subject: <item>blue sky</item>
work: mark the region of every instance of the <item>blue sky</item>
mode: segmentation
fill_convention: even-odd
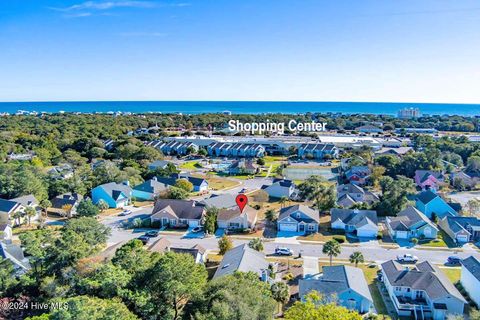
[[[480,103],[480,5],[479,1],[439,0],[304,0],[182,0],[176,1],[124,0],[90,1],[0,0],[0,101],[129,100],[241,100],[370,101]]]

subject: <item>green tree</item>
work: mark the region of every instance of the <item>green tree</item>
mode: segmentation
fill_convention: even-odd
[[[113,264],[120,267],[125,270],[130,274],[134,274],[145,271],[147,269],[151,266],[153,260],[151,259],[149,253],[145,249],[143,244],[139,239],[134,239],[129,241],[118,249],[112,259]]]
[[[78,215],[78,216],[91,217],[97,216],[99,213],[99,208],[95,205],[93,203],[90,199],[85,199],[79,202],[76,210]]]
[[[183,190],[187,192],[191,192],[193,189],[193,184],[187,180],[185,179],[178,179],[175,184],[175,188],[176,187]]]
[[[27,206],[25,209],[25,213],[27,217],[28,221],[28,224],[30,227],[31,223],[31,218],[35,217],[37,213],[35,209],[36,208],[30,207],[32,206]]]
[[[262,158],[258,158],[256,163],[261,166],[265,165],[265,160]]]
[[[228,236],[224,235],[218,240],[219,253],[220,255],[224,255],[225,253],[233,248],[233,243],[231,239]]]
[[[180,188],[175,187],[171,187],[168,192],[167,197],[171,199],[187,199],[188,197],[188,192]]]
[[[253,238],[248,244],[249,247],[255,250],[260,252],[263,251],[264,248],[262,240],[259,238]]]
[[[204,227],[205,230],[207,234],[214,234],[216,230],[217,226],[217,221],[218,209],[214,207],[211,207],[207,209],[205,218]]]
[[[200,297],[207,282],[207,272],[204,266],[196,263],[191,255],[187,254],[179,254],[168,252],[160,257],[158,261],[148,272],[149,280],[146,285],[146,289],[152,302],[158,306],[158,317],[164,319],[172,319],[176,320],[182,318],[184,306],[192,299]]]
[[[335,240],[329,240],[323,245],[322,252],[327,255],[329,256],[330,261],[330,265],[333,265],[333,257],[337,257],[341,252],[341,247],[339,243]]]
[[[203,294],[196,299],[186,312],[189,319],[202,320],[208,319],[223,320],[244,320],[248,319],[267,320],[271,320],[275,307],[275,301],[272,297],[270,289],[266,283],[259,281],[257,274],[250,272],[248,273],[238,272],[234,274],[221,277],[213,280],[209,282]]]
[[[304,199],[313,201],[318,209],[322,211],[328,210],[335,206],[336,198],[336,190],[333,184],[326,182],[322,177],[318,176],[312,176],[299,185],[300,195]]]
[[[97,206],[101,212],[102,212],[108,209],[109,207],[109,206],[105,200],[101,199],[100,199],[97,204]]]
[[[306,319],[313,320],[331,320],[335,319],[350,320],[361,320],[362,318],[358,313],[332,303],[326,303],[328,304],[321,303],[322,297],[315,291],[311,291],[306,297],[304,302],[300,301],[295,302],[294,305],[285,312],[285,320],[302,320]]]
[[[280,311],[284,304],[285,304],[289,301],[290,297],[290,295],[289,288],[287,284],[283,282],[276,282],[274,283],[273,283],[270,289],[272,294],[272,298],[279,304],[280,309]]]
[[[380,179],[380,185],[382,190],[382,194],[381,201],[377,205],[376,209],[383,215],[395,215],[401,211],[406,208],[409,203],[408,196],[415,193],[416,191],[415,185],[412,179],[407,178],[403,176],[397,176],[397,180],[395,180],[390,177],[384,177]]]
[[[11,261],[6,259],[0,258],[0,296],[4,297],[8,295],[7,294],[8,290],[14,286],[17,282],[15,275],[15,270],[13,265]]]
[[[288,200],[288,197],[284,196],[283,196],[279,199],[279,203],[280,203],[282,208],[284,208],[286,202],[287,204]]]
[[[364,257],[362,253],[358,251],[356,251],[351,254],[349,258],[350,263],[356,264],[355,265],[355,267],[357,267],[359,263],[363,263],[364,261]]]
[[[125,320],[135,320],[139,319],[136,315],[129,311],[127,307],[118,299],[101,299],[96,297],[82,296],[77,296],[70,298],[57,300],[60,306],[66,305],[66,308],[61,307],[52,311],[48,314],[48,318],[42,316],[27,318],[29,320],[110,320],[116,320],[120,319]]]
[[[265,217],[268,221],[273,222],[278,219],[278,214],[275,210],[271,209],[270,209],[265,212]]]

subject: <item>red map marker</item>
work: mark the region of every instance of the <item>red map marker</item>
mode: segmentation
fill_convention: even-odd
[[[244,208],[247,204],[248,202],[248,200],[247,196],[243,194],[238,194],[236,198],[236,202],[239,208],[242,213]]]

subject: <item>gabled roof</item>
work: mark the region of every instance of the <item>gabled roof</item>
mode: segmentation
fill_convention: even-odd
[[[426,190],[417,195],[417,199],[423,203],[423,204],[427,204],[436,198],[440,196],[439,195],[429,189],[430,190]]]
[[[38,201],[33,194],[31,194],[29,195],[21,196],[10,200],[13,201],[14,201],[20,204],[25,207],[30,206],[31,206],[33,207],[38,206],[39,202]]]
[[[399,213],[398,213],[396,217],[392,217],[389,222],[390,226],[393,230],[400,231],[405,231],[409,230],[414,225],[420,222],[425,223],[421,225],[427,224],[434,229],[438,230],[438,228],[419,210],[412,206],[408,206],[408,207]]]
[[[115,201],[119,199],[120,195],[123,193],[126,197],[130,196],[132,191],[131,187],[127,185],[122,183],[111,182],[109,183],[103,184],[99,186],[98,187],[102,188],[105,192],[111,196]]]
[[[480,261],[476,258],[473,256],[471,256],[467,258],[463,260],[462,261],[462,265],[478,280],[476,281],[480,281]]]
[[[247,218],[247,219],[250,223],[254,222],[258,214],[258,211],[253,208],[249,206],[245,206],[245,207],[242,213],[238,207],[239,206],[237,206],[230,208],[226,209],[224,208],[220,209],[217,216],[217,220],[220,221],[227,221],[235,218],[238,217],[243,214],[246,214]]]
[[[301,279],[299,285],[299,295],[302,297],[311,291],[314,290],[322,294],[327,296],[335,294],[337,296],[348,290],[354,291],[366,299],[373,302],[372,297],[368,288],[368,285],[362,270],[358,268],[344,265],[337,266],[323,266],[323,273],[318,277],[314,277],[306,279]]]
[[[375,225],[376,226],[378,222],[377,214],[376,211],[370,210],[343,209],[333,208],[331,211],[331,219],[332,223],[339,219],[345,224],[349,225],[353,225],[358,228],[359,228],[367,224]]]
[[[277,184],[281,186],[281,187],[285,187],[290,188],[293,184],[293,186],[295,185],[293,181],[292,180],[282,179],[274,178],[273,180],[273,184]]]
[[[349,183],[347,184],[342,184],[337,187],[337,192],[338,194],[343,193],[349,193],[347,194],[354,193],[360,193],[364,194],[365,192],[365,191],[362,187],[355,184]]]
[[[26,271],[30,269],[30,265],[28,261],[24,256],[23,251],[21,247],[15,244],[9,244],[0,241],[0,257],[10,260],[15,266],[15,267],[24,270],[22,271]]]
[[[226,193],[225,194],[213,195],[209,198],[203,200],[199,203],[203,204],[208,207],[225,208],[237,207],[236,201],[234,196],[232,194]]]
[[[299,204],[295,205],[294,205],[287,207],[286,207],[280,210],[278,221],[282,220],[287,217],[289,216],[300,223],[302,221],[306,223],[315,222],[319,223],[320,219],[318,210],[313,209],[307,206]],[[303,218],[299,218],[292,216],[291,215],[297,211],[300,211],[308,217],[307,219]]]
[[[168,189],[168,185],[158,181],[158,179],[151,179],[146,181],[141,184],[134,187],[133,189],[139,191],[150,193],[157,194],[164,191]]]
[[[162,253],[166,252],[171,245],[171,243],[167,238],[163,237],[162,237],[149,246],[148,250],[154,252]]]
[[[154,161],[147,166],[152,167],[158,168],[159,167],[163,169],[164,167],[165,169],[170,162],[165,160],[157,160],[155,161]]]
[[[414,175],[420,177],[420,182],[424,182],[425,181],[431,176],[438,180],[443,180],[444,178],[444,177],[443,173],[437,171],[425,170],[416,170]]]
[[[446,219],[446,222],[451,231],[455,233],[462,231],[465,231],[469,233],[468,229],[472,228],[480,231],[480,221],[478,218],[474,217],[449,216],[447,216],[443,219]]]
[[[192,255],[195,260],[198,254],[203,255],[205,254],[206,250],[205,248],[198,244],[197,244],[192,247],[176,247],[170,246],[170,251],[177,253],[191,254]]]
[[[269,264],[265,257],[265,254],[257,251],[248,247],[248,244],[243,244],[226,252],[220,264],[217,269],[213,278],[217,278],[226,275],[232,274],[237,271],[246,272],[255,272],[261,277],[263,272],[268,269]]]
[[[202,218],[205,211],[205,207],[197,204],[196,201],[190,200],[166,199],[160,199],[156,201],[156,202],[152,212],[152,216],[161,213],[162,211],[166,211],[173,214],[180,219],[198,220]]]
[[[466,303],[465,299],[444,274],[434,265],[427,261],[417,264],[415,268],[407,269],[396,261],[390,260],[381,265],[382,269],[391,285],[394,286],[408,287],[417,290],[424,290],[432,300],[440,299],[449,295],[451,295]]]
[[[77,193],[66,193],[56,197],[51,200],[52,206],[50,207],[54,208],[59,209],[66,205],[70,205],[74,206],[75,204],[83,199],[83,196]]]
[[[16,209],[20,204],[14,201],[4,199],[0,199],[0,212],[6,212],[8,213]]]

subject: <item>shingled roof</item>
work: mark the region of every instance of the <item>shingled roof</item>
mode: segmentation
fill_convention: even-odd
[[[294,212],[299,211],[303,213],[308,217],[307,219],[303,218],[291,217],[294,219],[300,222],[301,221],[308,223],[315,221],[315,222],[319,223],[320,219],[318,210],[313,209],[307,206],[299,204],[295,205],[294,205],[281,209],[280,212],[278,220],[281,220],[289,216],[294,213]]]

